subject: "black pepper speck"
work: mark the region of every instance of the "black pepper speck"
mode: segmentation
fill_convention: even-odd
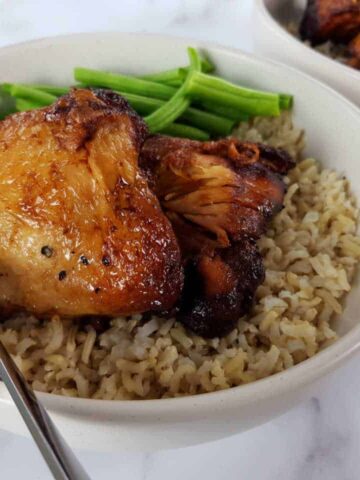
[[[104,266],[110,266],[111,262],[111,260],[109,256],[105,255],[102,258],[102,262]]]
[[[41,254],[48,258],[52,257],[53,253],[53,249],[50,247],[46,245],[41,248]]]
[[[58,275],[59,280],[61,281],[65,279],[66,275],[67,275],[65,270],[61,271],[60,271]]]
[[[96,295],[97,294],[99,293],[101,289],[98,287],[96,287],[94,291],[95,291]]]
[[[80,257],[80,262],[84,265],[89,265],[89,261],[86,256],[82,255]]]

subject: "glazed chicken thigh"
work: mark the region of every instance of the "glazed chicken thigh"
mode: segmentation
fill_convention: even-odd
[[[302,21],[300,27],[300,33],[302,38],[309,41],[314,45],[330,40],[346,43],[360,32],[360,0],[308,0]]]
[[[0,124],[0,307],[2,314],[19,308],[44,316],[56,313],[67,316],[131,314],[137,312],[168,309],[177,301],[182,287],[182,269],[178,244],[169,221],[162,212],[158,200],[150,189],[138,165],[138,153],[147,133],[146,125],[121,96],[108,91],[94,91],[78,89],[61,98],[52,106],[39,110],[11,115]]]
[[[181,299],[178,305],[177,318],[186,326],[198,334],[207,337],[223,336],[233,329],[239,318],[250,309],[257,288],[264,280],[264,266],[255,241],[265,232],[270,220],[282,208],[285,189],[282,177],[295,163],[285,151],[254,143],[245,143],[231,139],[203,143],[184,139],[171,138],[157,135],[146,140],[141,152],[140,165],[148,173],[149,183],[158,197],[164,210],[171,222],[180,244],[185,270],[185,281]]]

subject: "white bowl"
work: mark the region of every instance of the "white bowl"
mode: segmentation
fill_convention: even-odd
[[[110,401],[75,399],[45,394],[38,394],[71,445],[79,447],[110,450],[124,449],[139,450],[151,450],[184,446],[221,438],[258,425],[273,418],[314,393],[323,377],[334,370],[357,350],[360,344],[360,325],[358,321],[358,307],[359,287],[356,283],[348,297],[346,309],[336,327],[341,337],[336,343],[309,360],[284,372],[254,383],[220,392],[174,399],[138,401]],[[343,97],[319,82],[291,68],[247,55],[239,51],[198,44],[204,47],[216,65],[220,75],[239,83],[257,88],[293,93],[295,97],[294,112],[296,123],[307,128],[307,152],[320,159],[328,166],[340,170],[349,176],[355,193],[360,197],[360,111]],[[187,63],[186,45],[197,43],[171,37],[114,33],[83,34],[51,38],[0,49],[0,81],[37,82],[67,84],[72,82],[72,68],[78,65],[139,74],[172,67]],[[0,428],[22,433],[26,430],[2,383],[0,389]]]
[[[255,50],[268,58],[272,58],[291,65],[316,77],[336,89],[360,107],[360,71],[343,64],[322,54],[305,44],[287,31],[285,25],[292,21],[299,22],[305,8],[306,0],[255,0],[254,7],[253,26]]]

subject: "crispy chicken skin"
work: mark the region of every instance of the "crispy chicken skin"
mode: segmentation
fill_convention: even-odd
[[[94,91],[78,89],[61,98],[51,107],[12,115],[0,123],[0,308],[3,314],[11,309],[23,309],[44,316],[56,313],[67,316],[128,314],[170,308],[178,299],[182,286],[182,270],[179,247],[171,226],[138,165],[138,153],[148,131],[144,123],[123,98],[109,91]]]
[[[164,210],[171,222],[180,244],[185,268],[185,284],[181,300],[178,306],[177,318],[196,333],[206,337],[223,336],[233,328],[240,316],[249,310],[257,287],[264,280],[264,268],[255,241],[265,231],[270,220],[282,208],[285,186],[281,178],[294,164],[288,153],[267,146],[228,139],[212,142],[201,142],[153,135],[145,142],[141,152],[140,165],[147,172],[150,184],[159,199]]]
[[[300,34],[303,40],[309,40],[314,45],[330,40],[346,43],[353,38],[356,34],[360,32],[360,0],[308,0],[307,5],[300,27]]]
[[[348,65],[352,67],[360,70],[360,33],[350,42],[348,50],[349,54],[350,57],[348,61]]]
[[[181,246],[183,255],[192,254],[204,249],[230,246],[232,241],[240,240],[245,236],[257,238],[265,231],[267,223],[282,206],[284,187],[282,180],[275,172],[286,173],[293,165],[292,160],[286,152],[266,146],[226,139],[215,142],[203,142],[160,136],[153,136],[146,141],[141,152],[140,163],[144,171],[148,171],[150,184],[158,197],[164,210],[171,221]]]

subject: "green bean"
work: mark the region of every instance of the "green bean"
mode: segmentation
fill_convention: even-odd
[[[249,115],[242,113],[239,109],[214,103],[210,100],[208,101],[204,100],[198,105],[208,111],[221,116],[232,120],[236,122],[241,121],[245,121],[249,119]]]
[[[180,86],[184,80],[189,70],[189,67],[181,67],[177,68],[160,72],[146,75],[139,77],[143,79],[175,86]],[[205,73],[213,72],[215,66],[207,59],[202,58],[201,61],[201,71]]]
[[[190,101],[186,95],[189,83],[193,75],[201,70],[201,60],[197,51],[189,46],[188,53],[190,60],[190,65],[187,76],[183,84],[172,97],[172,98],[156,111],[145,117],[147,123],[151,132],[157,132],[165,128],[176,120],[190,105]]]
[[[169,125],[164,129],[160,131],[160,133],[171,136],[186,138],[197,140],[204,141],[208,140],[210,138],[209,134],[205,131],[191,126],[178,123],[174,123]]]
[[[94,87],[105,87],[120,91],[166,100],[170,98],[177,92],[176,88],[166,85],[129,76],[93,70],[85,68],[78,67],[74,69],[74,74],[75,80],[87,86]]]
[[[11,86],[10,93],[13,97],[17,98],[21,98],[35,102],[42,106],[48,105],[54,102],[57,97],[48,93],[42,91],[38,89],[29,87],[25,85],[17,84],[12,84]]]
[[[273,93],[258,91],[238,86],[220,78],[214,77],[195,71],[187,85],[187,92],[192,98],[209,101],[230,107],[236,107],[243,113],[253,116],[259,115],[262,116],[274,116],[280,114],[279,101],[279,95]]]
[[[15,106],[17,111],[26,111],[35,109],[40,108],[43,106],[33,101],[24,99],[22,98],[17,98],[15,102]]]
[[[288,110],[292,108],[293,102],[293,96],[288,94],[279,94],[279,105],[281,110]]]
[[[1,85],[1,91],[6,93],[10,94],[12,85],[11,83],[4,83],[2,84]]]
[[[180,119],[198,128],[206,131],[215,136],[225,136],[230,134],[234,124],[231,120],[194,108],[189,107],[181,116]],[[136,111],[143,116],[151,113],[163,106],[166,102],[162,100],[137,95],[124,92],[117,92],[125,97]],[[63,87],[49,86],[39,84],[26,86],[26,93],[28,97],[29,92],[28,88],[31,88],[31,99],[34,99],[34,90],[39,90],[48,93],[51,91],[54,94],[61,95],[70,89]],[[19,105],[25,106],[17,109],[21,111],[31,109],[31,102],[28,106],[20,101]],[[35,102],[33,108],[38,108],[44,105],[44,102]],[[13,92],[23,94],[24,90],[19,88],[19,84]],[[49,104],[56,99],[51,97],[47,99]],[[13,85],[8,84],[8,88],[10,91]],[[17,97],[22,100],[24,97]]]
[[[230,134],[234,126],[234,121],[228,119],[190,106],[179,118],[182,122],[185,122],[198,128],[206,131],[215,136],[226,136]],[[165,104],[164,101],[157,99],[149,98],[137,95],[120,92],[118,92],[126,98],[134,109],[141,115],[146,115],[151,113]]]
[[[74,69],[74,76],[79,88],[96,87],[109,88],[123,95],[138,113],[144,116],[152,132],[162,131],[167,128],[184,132],[185,123],[202,134],[197,133],[198,137],[208,134],[215,136],[225,136],[230,134],[236,122],[245,121],[254,116],[279,115],[280,111],[292,107],[293,99],[292,95],[259,91],[239,86],[220,78],[203,73],[214,71],[214,66],[206,59],[201,59],[199,53],[194,48],[189,48],[190,66],[177,68],[137,77],[78,67]],[[9,93],[15,98],[18,110],[26,110],[51,104],[60,96],[67,93],[71,87],[34,84],[26,85],[5,83],[1,85],[1,92]],[[173,123],[179,119],[181,123]],[[195,106],[190,106],[193,101]]]

